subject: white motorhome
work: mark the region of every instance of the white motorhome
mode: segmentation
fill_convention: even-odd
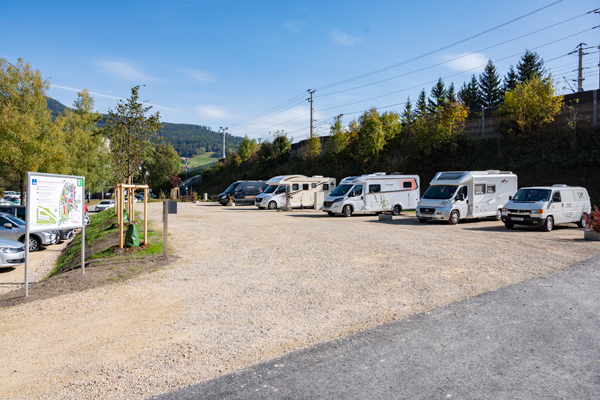
[[[268,186],[263,193],[257,196],[255,200],[255,205],[261,209],[277,209],[288,205],[295,208],[302,207],[311,207],[317,209],[321,208],[324,200],[331,191],[336,187],[336,179],[320,176],[307,177],[302,175],[286,175],[273,177],[266,182]]]
[[[341,181],[339,186],[325,199],[323,210],[331,216],[339,214],[349,217],[355,213],[373,213],[378,214],[388,211],[395,215],[399,215],[404,210],[415,210],[420,196],[420,179],[418,175],[405,175],[395,174],[387,175],[382,172],[377,173],[345,178]]]
[[[582,213],[591,213],[591,205],[587,189],[580,187],[571,187],[561,184],[548,187],[534,187],[522,188],[504,205],[502,219],[507,229],[512,229],[515,224],[538,226],[548,232],[552,230],[555,224],[570,223],[576,223],[580,227],[585,228],[586,224]]]
[[[451,224],[457,224],[460,219],[467,219],[493,217],[497,220],[501,220],[503,206],[517,190],[518,177],[511,172],[503,172],[496,170],[486,171],[463,171],[439,172],[430,183],[430,186],[423,195],[416,210],[416,216],[421,223],[430,220],[442,220],[447,221]]]

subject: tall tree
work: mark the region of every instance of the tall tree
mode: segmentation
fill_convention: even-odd
[[[500,77],[491,59],[490,58],[483,72],[479,77],[480,97],[482,106],[487,107],[494,107],[501,103],[502,95]]]
[[[327,147],[327,152],[330,154],[338,154],[344,150],[348,146],[349,142],[349,138],[348,134],[344,130],[341,121],[341,114],[340,116],[335,117],[334,121],[330,128],[330,132],[329,141]]]
[[[455,87],[453,81],[449,86],[447,90],[447,94],[448,102],[453,103],[455,103],[457,100],[456,92]]]
[[[440,77],[435,86],[432,88],[430,96],[428,100],[428,108],[430,112],[434,112],[440,108],[446,106],[448,99],[448,94],[443,81]]]
[[[134,175],[137,174],[143,162],[149,160],[154,144],[157,140],[157,134],[161,127],[159,111],[149,116],[145,115],[151,110],[152,106],[145,107],[143,103],[139,101],[139,86],[135,86],[131,91],[131,97],[126,100],[120,100],[114,110],[109,110],[104,131],[110,139],[110,147],[113,169],[116,180],[122,182],[130,182]]]
[[[519,81],[517,72],[515,71],[513,66],[511,65],[510,64],[509,70],[505,77],[504,76],[503,92],[506,92],[511,90],[514,89]]]
[[[181,163],[181,159],[175,150],[172,145],[164,143],[158,143],[154,149],[152,157],[148,162],[148,183],[154,193],[159,193],[160,190],[168,191],[171,187],[169,183],[170,177],[180,172]]]
[[[258,150],[258,145],[255,139],[250,140],[246,135],[239,145],[237,152],[240,157],[242,161],[247,161],[252,155],[252,154]]]
[[[526,82],[536,76],[543,77],[545,73],[544,64],[544,60],[540,58],[536,52],[531,52],[527,49],[526,52],[522,55],[521,59],[517,64],[516,68],[517,68],[519,82]]]
[[[358,120],[359,125],[358,136],[358,142],[360,154],[364,162],[369,157],[376,156],[383,148],[386,142],[385,137],[385,133],[379,113],[375,108],[371,108],[363,113]]]
[[[467,84],[463,84],[463,86],[459,92],[459,96],[463,103],[467,107],[472,111],[481,108],[481,95],[479,87],[479,83],[475,75],[473,75],[470,82]]]
[[[410,99],[410,97],[408,97],[406,103],[405,102],[405,107],[402,113],[401,118],[403,124],[409,124],[413,121],[415,116],[413,111],[412,106]]]
[[[420,93],[416,103],[416,114],[419,115],[424,115],[428,112],[427,101],[427,97],[424,87]]]

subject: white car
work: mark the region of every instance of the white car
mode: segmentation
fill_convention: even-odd
[[[113,200],[102,200],[96,205],[95,210],[98,211],[103,211],[110,208],[114,208],[115,204]]]
[[[0,267],[10,267],[16,265],[25,263],[25,251],[24,244],[18,241],[4,237],[0,237]]]

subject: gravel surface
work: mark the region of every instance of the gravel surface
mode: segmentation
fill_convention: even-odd
[[[458,225],[418,223],[412,214],[395,217],[392,222],[379,222],[375,216],[332,218],[319,211],[260,211],[252,207],[223,207],[213,203],[179,203],[178,214],[169,216],[170,242],[181,258],[169,268],[122,283],[4,309],[0,319],[0,398],[82,399],[91,398],[121,399],[146,398],[228,373],[300,349],[337,338],[520,281],[534,278],[600,254],[598,243],[583,241],[583,231],[572,225],[547,233],[525,228],[507,231],[499,221],[462,222]],[[162,204],[150,204],[150,217],[159,229]]]

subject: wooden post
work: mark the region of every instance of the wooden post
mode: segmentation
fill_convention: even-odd
[[[148,190],[147,188],[148,187],[144,188],[144,244],[148,244],[149,243],[148,239],[147,224],[147,200]]]
[[[120,249],[122,249],[124,245],[123,232],[124,228],[123,223],[124,199],[124,196],[123,185],[119,183],[118,188],[119,197],[118,208],[118,214],[117,216],[119,228],[119,245]]]

